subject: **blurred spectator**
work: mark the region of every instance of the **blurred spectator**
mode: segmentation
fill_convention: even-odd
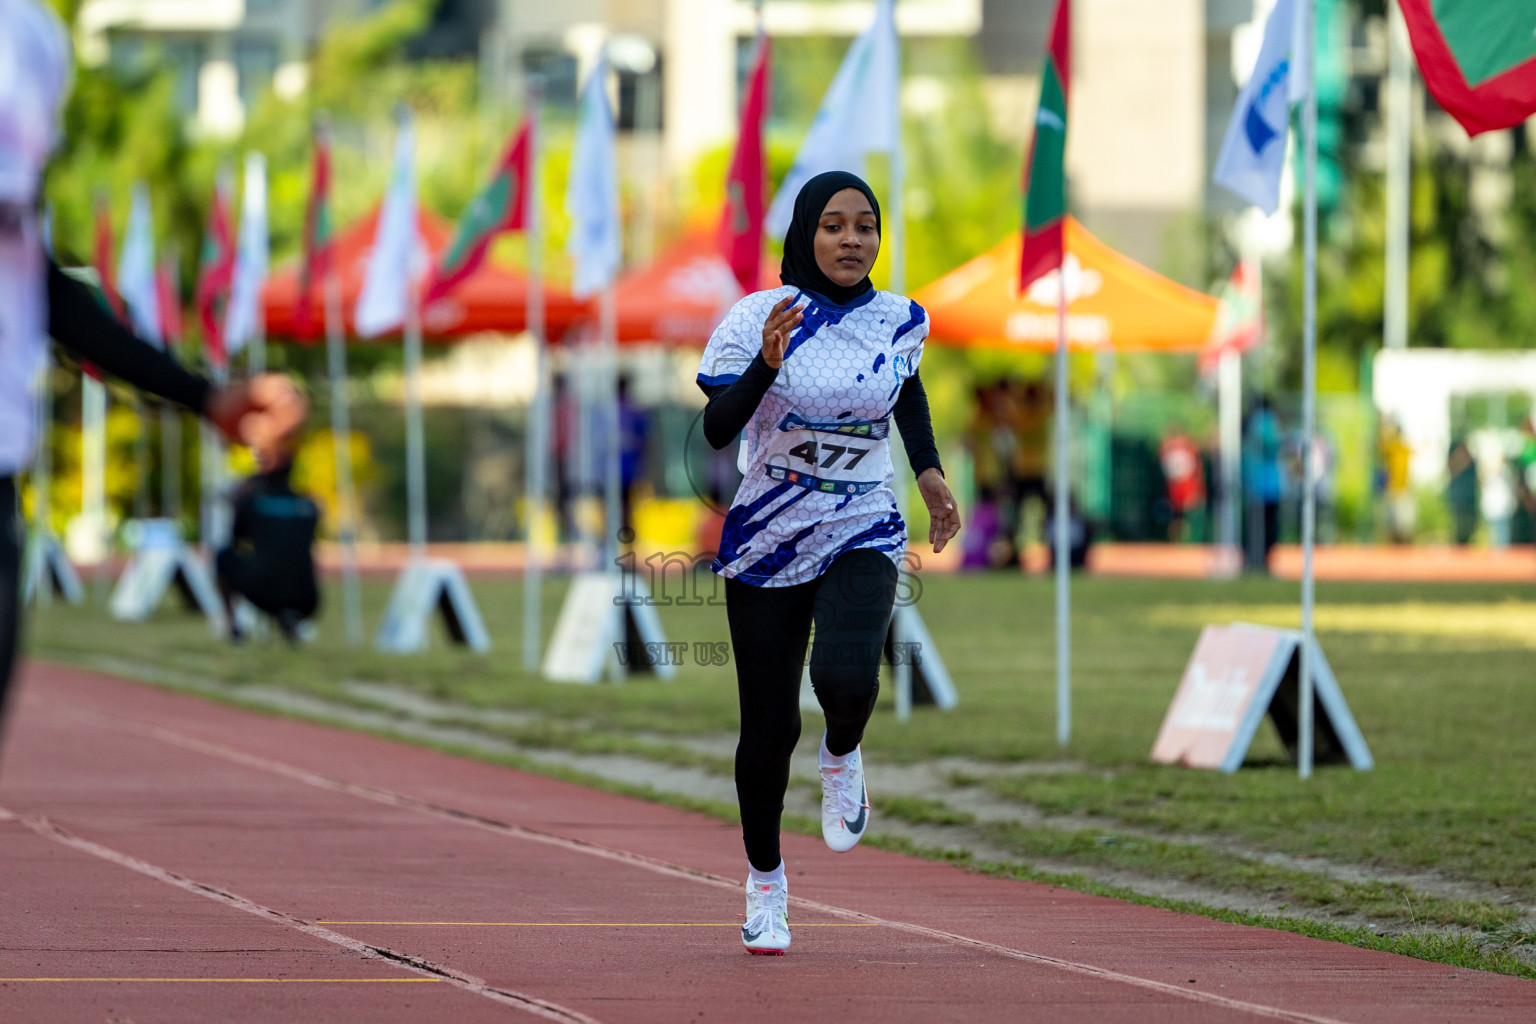
[[[1011,437],[1003,416],[1001,384],[977,385],[974,391],[975,406],[965,434],[965,444],[972,458],[975,501],[966,533],[964,565],[971,567],[985,566],[996,568],[1018,563],[1014,538],[1003,534],[1004,517],[1000,506],[1006,498]]]
[[[1478,524],[1479,514],[1479,493],[1478,466],[1464,433],[1459,429],[1453,438],[1448,454],[1446,498],[1452,520],[1454,541],[1461,546],[1469,544]]]
[[[1282,492],[1281,448],[1282,444],[1281,426],[1266,397],[1260,395],[1248,420],[1244,444],[1244,466],[1246,487],[1250,504],[1249,543],[1246,547],[1246,565],[1252,569],[1267,569],[1270,551],[1278,540],[1279,509]]]
[[[1379,442],[1379,456],[1382,469],[1382,495],[1388,535],[1393,543],[1406,544],[1412,541],[1416,519],[1416,508],[1410,485],[1409,469],[1412,451],[1396,420],[1387,417],[1381,424]]]
[[[573,465],[576,442],[577,411],[565,374],[555,374],[552,379],[552,457],[555,473],[557,519],[562,539],[575,539],[576,531],[573,517],[574,479],[575,469]]]
[[[1024,527],[1028,501],[1038,499],[1044,507],[1050,500],[1046,479],[1051,436],[1052,398],[1039,381],[1014,381],[1002,385],[1001,408],[1007,420],[1008,436],[1005,445],[1008,451],[1008,534],[1017,546]]]
[[[1479,511],[1489,526],[1489,540],[1491,548],[1500,549],[1508,546],[1511,532],[1511,521],[1517,506],[1516,484],[1503,430],[1485,429],[1473,433],[1470,445],[1476,461],[1479,489]]]
[[[297,643],[299,626],[315,614],[320,600],[312,550],[319,522],[318,505],[308,496],[293,491],[290,480],[294,449],[285,442],[264,446],[255,450],[259,472],[242,483],[233,498],[234,514],[230,545],[218,552],[215,562],[219,589],[225,602],[231,642],[240,643],[244,638],[235,616],[234,598],[238,596],[273,617],[286,640]]]
[[[1182,543],[1196,539],[1193,535],[1203,529],[1202,519],[1207,499],[1205,476],[1201,452],[1180,423],[1175,423],[1170,428],[1159,449],[1159,460],[1165,480],[1169,510],[1168,536],[1169,542]]]
[[[621,513],[621,528],[633,534],[633,504],[635,487],[642,477],[649,426],[648,412],[636,405],[630,397],[630,380],[626,377],[620,377],[617,390],[617,412],[620,449]]]
[[[1515,486],[1519,502],[1524,508],[1528,517],[1536,522],[1536,415],[1522,423],[1520,443],[1514,458]]]

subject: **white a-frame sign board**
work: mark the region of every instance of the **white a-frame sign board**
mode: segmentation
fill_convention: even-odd
[[[667,682],[676,677],[677,645],[667,645],[656,609],[644,582],[635,575],[614,569],[580,572],[572,580],[542,665],[543,676],[550,681],[588,684],[600,682],[605,675],[617,682],[632,673],[650,673]]]
[[[490,638],[465,577],[457,565],[447,560],[422,558],[411,562],[400,574],[375,637],[375,647],[381,651],[401,654],[416,653],[427,648],[430,621],[435,613],[441,613],[450,639],[478,653],[484,653],[490,650]]]
[[[23,601],[29,603],[35,600],[42,602],[56,594],[72,605],[81,605],[84,601],[84,589],[74,567],[69,561],[56,537],[49,531],[35,530],[29,535],[23,570]]]
[[[222,631],[226,625],[223,607],[207,566],[182,539],[176,524],[169,519],[147,519],[131,523],[137,536],[132,555],[113,590],[109,607],[114,618],[126,621],[143,621],[152,615],[173,585],[181,595],[188,609],[201,611],[215,630]]]
[[[1223,627],[1207,626],[1202,632],[1159,733],[1150,758],[1155,762],[1234,772],[1241,766],[1258,728],[1266,715],[1272,720],[1290,757],[1296,758],[1299,735],[1299,656],[1302,640],[1301,631],[1240,624]],[[1311,653],[1316,698],[1314,744],[1316,763],[1348,763],[1360,771],[1374,767],[1372,757],[1320,646],[1314,642]]]

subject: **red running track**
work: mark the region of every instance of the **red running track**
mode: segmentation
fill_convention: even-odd
[[[945,865],[867,848],[836,856],[811,837],[786,836],[795,944],[787,958],[749,957],[738,941],[744,861],[735,827],[701,816],[355,733],[248,712],[100,675],[35,663],[26,670],[0,775],[0,1019],[9,1024],[50,1021],[523,1021],[677,1022],[688,1021],[986,1022],[1431,1021],[1528,1022],[1536,1018],[1536,984],[1029,884],[982,877]]]

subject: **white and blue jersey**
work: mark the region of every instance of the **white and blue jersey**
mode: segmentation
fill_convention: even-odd
[[[906,545],[906,530],[892,491],[891,416],[902,382],[917,372],[929,326],[928,314],[914,301],[889,292],[870,290],[845,307],[790,286],[750,294],[736,303],[712,335],[702,357],[698,380],[704,386],[734,383],[761,350],[763,325],[774,305],[787,296],[810,300],[791,336],[779,373],[746,427],[742,465],[744,477],[727,516],[713,571],[755,586],[789,586],[815,579],[841,554],[861,547],[886,552],[899,567]]]

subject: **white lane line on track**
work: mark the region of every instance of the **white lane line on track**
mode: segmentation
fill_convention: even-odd
[[[564,849],[739,893],[739,882],[640,854],[542,832],[386,790],[336,779],[220,743],[200,739],[148,723],[71,705],[117,727],[146,735],[167,743],[320,788],[419,813],[503,835]],[[790,900],[799,907],[851,921],[879,925],[911,934],[1068,972],[1111,981],[1186,1000],[1295,1024],[1348,1024],[1340,1019],[1249,1002],[1206,991],[1193,990],[1091,964],[1039,954],[914,923],[885,918],[793,895]]]
[[[601,1024],[593,1018],[574,1010],[512,990],[492,986],[478,978],[415,956],[368,944],[315,924],[303,921],[230,892],[191,879],[132,856],[75,835],[45,817],[25,814],[19,816],[0,807],[0,820],[14,820],[42,837],[165,883],[336,945],[369,959],[383,962],[425,976],[424,980],[445,982],[492,1001],[519,1009],[541,1018],[566,1024]]]

